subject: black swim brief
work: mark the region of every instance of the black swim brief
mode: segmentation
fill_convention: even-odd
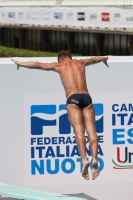
[[[92,103],[92,100],[89,94],[85,93],[77,93],[79,94],[74,94],[70,96],[67,100],[66,104],[74,104],[78,106],[82,109],[83,109]]]

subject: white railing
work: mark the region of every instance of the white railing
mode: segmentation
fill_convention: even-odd
[[[63,0],[62,4],[60,5],[69,6],[128,6],[126,5],[131,6],[133,5],[133,0]]]
[[[15,0],[17,1],[13,0],[0,0],[0,6],[55,6],[57,4],[57,0],[38,0],[40,1],[36,0],[37,1],[33,0],[27,0],[29,1],[25,0]]]
[[[133,0],[35,0],[17,0],[0,0],[0,6],[58,6],[56,5],[61,6],[133,6]]]

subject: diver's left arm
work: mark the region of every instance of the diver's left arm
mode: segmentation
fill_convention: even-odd
[[[94,57],[87,59],[82,60],[82,61],[84,65],[84,66],[88,66],[89,65],[98,63],[103,62],[108,68],[109,66],[107,62],[108,58],[108,56],[97,56],[95,57]]]

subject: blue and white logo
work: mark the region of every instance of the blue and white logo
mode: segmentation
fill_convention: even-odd
[[[70,134],[71,132],[71,126],[68,120],[68,116],[66,112],[66,105],[62,104],[60,106],[59,104],[58,111],[59,112],[57,115],[57,106],[55,105],[32,105],[31,108],[31,134],[34,135],[42,135],[43,133],[43,127],[48,126],[56,126],[57,124],[57,118],[58,116],[59,124],[59,134]]]
[[[15,12],[8,12],[8,18],[15,18]]]
[[[103,133],[104,129],[104,124],[103,119],[104,119],[103,115],[104,111],[104,107],[103,104],[99,103],[100,104],[93,104],[95,112],[96,122],[95,121],[96,125],[96,129],[97,133]]]
[[[59,134],[70,134],[71,132],[71,126],[69,122],[65,104],[61,104],[58,106],[54,104],[52,105],[32,105],[31,108],[31,135],[42,135],[43,133],[43,127],[48,126],[57,126],[57,120],[59,120]],[[103,104],[93,104],[95,110],[96,120],[96,129],[97,133],[103,133]],[[45,131],[44,129],[44,133],[45,135]],[[58,115],[57,113],[58,111]]]
[[[59,20],[63,19],[63,13],[61,12],[54,12],[54,19],[59,19]]]
[[[72,128],[68,119],[67,109],[65,104],[52,103],[50,104],[37,104],[29,105],[30,111],[30,130],[28,128],[27,131],[30,131],[29,137],[30,151],[30,159],[31,165],[30,167],[31,171],[31,175],[43,175],[63,173],[64,174],[72,174],[77,170],[81,172],[82,164],[82,160],[81,160],[77,145],[76,138],[73,128]],[[103,133],[103,104],[94,104],[95,113],[96,117],[96,127],[97,133]],[[103,170],[104,166],[103,156],[105,156],[102,149],[103,137],[101,134],[97,136],[99,141],[98,148],[98,158],[100,170]],[[85,132],[86,147],[86,151],[87,157],[90,162],[90,168],[92,168],[91,161],[91,152],[88,135]]]

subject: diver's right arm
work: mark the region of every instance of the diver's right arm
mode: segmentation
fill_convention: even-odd
[[[13,58],[11,59],[16,65],[17,63],[17,69],[22,66],[23,67],[34,69],[50,70],[56,70],[56,66],[57,68],[59,64],[55,62],[49,63],[34,62],[21,62],[13,59]]]

